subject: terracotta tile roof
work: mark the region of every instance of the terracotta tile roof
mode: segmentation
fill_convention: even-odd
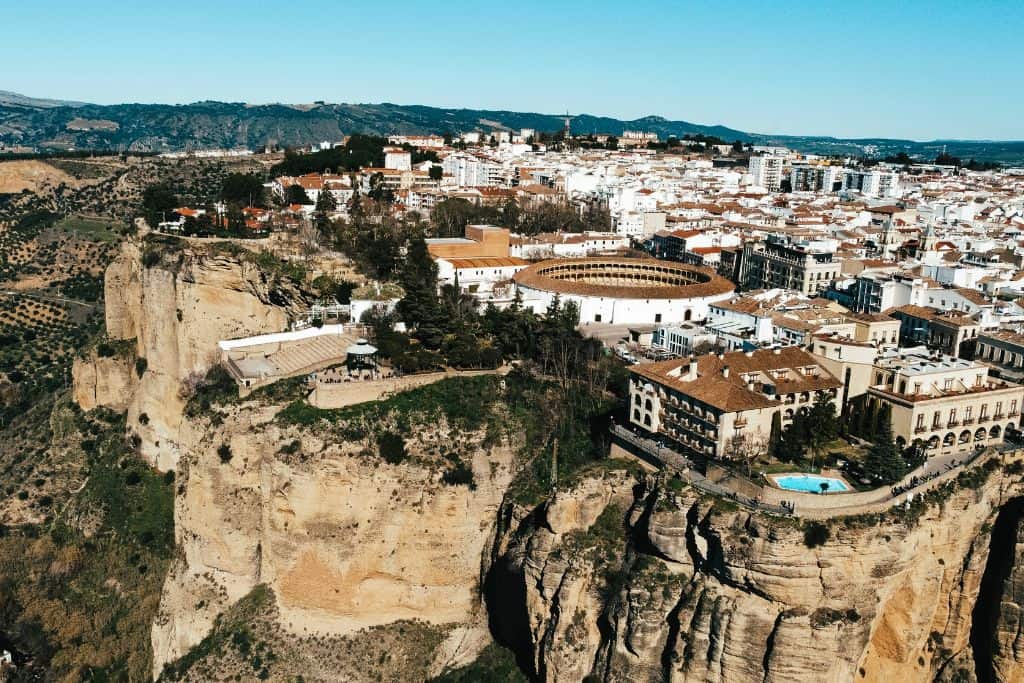
[[[992,302],[983,294],[977,290],[966,288],[956,288],[955,291],[965,299],[980,306],[985,305],[991,305]]]
[[[514,257],[479,257],[471,258],[443,258],[442,260],[446,261],[451,264],[457,269],[474,268],[494,268],[516,266],[526,267],[530,262],[520,258]]]
[[[974,326],[978,324],[976,321],[969,317],[910,304],[907,304],[896,308],[888,309],[885,313],[895,317],[901,314],[908,316],[943,324],[955,326]]]
[[[850,311],[850,312],[845,314],[845,317],[864,322],[879,322],[894,321],[895,319],[890,316],[883,313],[859,313]]]
[[[708,297],[731,293],[735,286],[712,269],[655,259],[615,257],[580,258],[551,259],[533,265],[517,273],[514,278],[517,285],[545,291],[563,294],[631,299],[684,299]]]
[[[722,355],[708,354],[697,359],[697,380],[685,381],[689,362],[686,358],[632,366],[632,373],[676,390],[692,398],[726,412],[734,412],[779,406],[781,401],[770,398],[756,388],[757,381],[777,387],[776,394],[823,390],[842,387],[842,383],[817,362],[811,354],[797,347],[787,347],[776,350],[760,350],[749,353],[740,351]],[[756,374],[755,389],[749,390],[745,376]],[[804,375],[799,369],[814,365],[815,376]],[[774,373],[785,370],[785,378],[775,378]],[[729,376],[725,377],[722,370],[729,367]],[[679,370],[679,377],[668,374]]]

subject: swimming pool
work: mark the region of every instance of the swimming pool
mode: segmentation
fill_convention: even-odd
[[[822,493],[822,484],[828,484],[825,493],[847,492],[851,489],[846,482],[839,478],[808,474],[788,474],[773,477],[776,485],[785,490],[816,493]]]

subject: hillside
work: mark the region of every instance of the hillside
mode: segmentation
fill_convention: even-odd
[[[0,143],[44,148],[109,149],[123,147],[135,151],[160,151],[199,147],[260,147],[269,143],[291,146],[341,138],[345,134],[356,132],[379,134],[420,134],[500,127],[515,129],[526,127],[544,131],[561,130],[564,119],[558,115],[381,104],[333,104],[298,106],[277,104],[249,105],[242,103],[203,102],[184,105],[125,104],[106,106],[94,105],[46,107],[10,106],[0,99]],[[750,139],[745,133],[721,126],[706,126],[654,117],[631,121],[585,115],[574,118],[573,129],[582,132],[606,132],[620,135],[626,128],[656,131],[661,136],[703,133],[730,139]]]
[[[557,131],[564,126],[563,115],[523,112],[441,108],[418,105],[376,104],[253,105],[244,103],[200,102],[183,105],[138,104],[99,105],[43,100],[0,92],[0,146],[27,146],[42,149],[120,149],[143,152],[204,148],[259,147],[272,143],[287,146],[305,145],[326,140],[337,140],[349,133],[396,134],[456,133],[473,130],[532,128],[539,131]],[[765,144],[783,144],[806,152],[856,155],[873,154],[880,157],[901,152],[930,161],[945,147],[951,155],[1010,164],[1024,163],[1024,142],[954,141],[921,142],[887,139],[849,140],[825,137],[780,136],[745,132],[722,125],[705,125],[653,116],[629,121],[581,113],[572,119],[572,131],[577,134],[604,133],[619,135],[625,130],[642,130],[657,133],[662,139],[689,134],[713,135],[729,141],[737,140]]]

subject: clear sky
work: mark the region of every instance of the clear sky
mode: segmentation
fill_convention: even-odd
[[[207,99],[254,102],[380,102],[525,111],[586,113],[631,118],[652,114],[706,124],[722,124],[752,132],[865,137],[1024,139],[1024,3],[1020,0],[909,0],[661,2],[461,2],[352,1],[276,2],[221,0],[160,2],[0,0],[0,88],[28,95],[102,103],[135,102],[184,103]]]

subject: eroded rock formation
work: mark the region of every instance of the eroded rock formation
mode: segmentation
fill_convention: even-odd
[[[179,440],[184,402],[181,385],[191,376],[203,376],[217,360],[217,344],[219,340],[284,330],[292,316],[302,309],[302,297],[286,279],[269,276],[248,260],[211,251],[187,249],[144,258],[142,245],[129,241],[106,271],[105,288],[107,336],[112,340],[137,340],[136,357],[146,359],[146,369],[132,391],[128,391],[116,404],[128,406],[128,423],[141,439],[141,454],[161,470],[175,469],[181,453]],[[83,380],[81,393],[88,395],[88,377],[106,374],[97,366],[95,370],[78,369]]]
[[[280,625],[292,633],[341,635],[408,619],[445,627],[432,670],[472,659],[492,634],[516,651],[523,668],[541,681],[751,681],[958,681],[975,671],[971,634],[979,589],[989,560],[992,525],[1001,506],[1020,492],[1019,475],[999,464],[981,485],[959,486],[942,499],[876,518],[831,521],[826,542],[810,548],[801,522],[748,513],[652,475],[638,478],[626,470],[599,468],[563,487],[540,506],[520,507],[506,492],[516,469],[516,442],[484,445],[480,434],[455,434],[442,420],[407,435],[410,459],[395,465],[382,461],[371,439],[345,437],[326,426],[291,426],[275,418],[281,407],[250,402],[228,408],[215,419],[183,420],[182,381],[211,367],[217,340],[282,329],[300,298],[237,257],[187,251],[145,265],[140,247],[129,243],[107,274],[107,329],[111,339],[136,339],[136,357],[147,359],[140,379],[133,359],[88,359],[75,367],[75,396],[83,407],[127,407],[129,428],[140,436],[143,456],[162,469],[177,469],[175,531],[180,553],[167,579],[152,636],[155,674],[204,638],[218,616],[261,582],[273,588]],[[1023,582],[1016,567],[1000,583],[996,654],[991,660],[1000,680],[1021,680]],[[445,484],[433,448],[458,441],[464,446],[459,456],[471,468],[475,486]],[[1012,566],[1020,567],[1020,542]]]
[[[556,502],[508,526],[490,587],[522,595],[524,618],[497,625],[497,636],[519,651],[541,681],[579,680],[588,673],[608,681],[832,681],[877,680],[929,681],[959,658],[969,661],[971,613],[988,552],[988,525],[1000,501],[1001,471],[979,490],[961,489],[910,524],[904,516],[833,523],[829,541],[809,549],[799,524],[744,512],[686,490],[675,493],[651,480],[632,499],[630,483],[625,481],[601,500],[631,500],[623,517],[628,529],[619,539],[592,537],[581,546],[578,534],[595,515],[584,516],[575,527],[549,521]],[[1008,607],[1005,638],[1017,641],[1015,611]],[[497,593],[493,605],[509,609]]]

